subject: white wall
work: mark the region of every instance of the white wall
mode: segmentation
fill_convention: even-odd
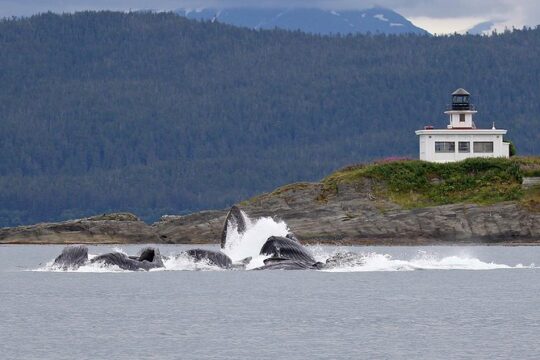
[[[507,143],[503,143],[503,135],[507,132],[504,130],[494,130],[489,132],[485,130],[469,130],[461,133],[456,130],[422,130],[416,132],[419,136],[420,152],[420,160],[436,162],[450,162],[459,161],[473,157],[509,157],[509,147]],[[488,141],[493,142],[494,146],[493,153],[474,153],[474,141]],[[451,153],[435,153],[435,143],[440,141],[447,142],[455,142],[455,152]],[[458,142],[465,141],[470,142],[470,153],[459,153]]]
[[[467,111],[463,110],[465,111],[446,111],[445,113],[449,115],[450,117],[450,126],[454,128],[472,128],[473,126],[473,114],[477,113],[475,112],[477,111]],[[460,117],[461,113],[465,115],[465,121],[463,122],[460,121]]]

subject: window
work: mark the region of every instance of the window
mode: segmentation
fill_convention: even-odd
[[[459,142],[458,145],[458,151],[461,153],[470,153],[470,142]]]
[[[473,149],[474,149],[474,153],[493,153],[494,145],[493,147],[493,142],[474,142]]]
[[[469,97],[466,95],[461,96],[457,95],[454,95],[452,100],[454,104],[455,103],[465,104],[469,102]]]
[[[455,151],[455,142],[435,142],[435,152],[438,153],[454,153]]]
[[[460,122],[465,122],[465,114],[460,114],[459,119]]]

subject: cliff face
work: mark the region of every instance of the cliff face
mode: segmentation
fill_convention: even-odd
[[[394,203],[375,197],[370,181],[366,179],[362,184],[339,184],[336,192],[321,200],[322,184],[296,184],[259,197],[243,204],[242,208],[250,217],[271,216],[285,220],[292,231],[304,242],[318,242],[344,244],[392,244],[401,245],[459,243],[532,243],[540,240],[540,213],[529,211],[516,202],[504,202],[487,206],[464,204],[447,205],[408,210],[401,208]],[[164,218],[153,226],[158,234],[167,236],[166,241],[200,243],[217,242],[226,211]]]

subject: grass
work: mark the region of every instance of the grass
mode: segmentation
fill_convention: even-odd
[[[523,196],[520,200],[521,205],[531,211],[540,212],[540,186],[535,186],[525,191]]]
[[[278,196],[287,193],[291,191],[297,191],[302,190],[309,187],[313,185],[312,183],[302,182],[294,183],[285,185],[274,190],[272,193],[259,195],[247,200],[243,201],[238,204],[241,206],[246,206],[268,197]]]
[[[326,200],[331,194],[336,193],[338,184],[343,183],[360,183],[366,179],[370,179],[376,196],[390,200],[406,208],[413,208],[458,203],[490,204],[505,201],[513,201],[522,199],[525,195],[525,191],[520,188],[524,172],[521,167],[525,164],[529,167],[540,165],[540,160],[531,158],[503,159],[471,158],[460,162],[444,164],[433,163],[416,160],[402,160],[364,165],[351,166],[336,172],[323,180],[323,189],[319,200]]]
[[[518,163],[524,177],[540,177],[540,157],[513,157],[512,160]]]

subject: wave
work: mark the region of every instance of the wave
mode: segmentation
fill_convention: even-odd
[[[374,252],[357,254],[359,261],[351,265],[345,264],[333,268],[322,270],[330,272],[369,272],[392,271],[438,270],[486,270],[511,269],[534,268],[534,263],[527,266],[520,264],[514,266],[492,262],[486,262],[474,257],[453,255],[451,256],[441,256],[437,254],[419,251],[417,255],[411,259],[397,259],[388,254],[382,254]]]
[[[416,255],[409,259],[396,258],[389,254],[374,252],[351,252],[349,248],[343,247],[331,251],[325,246],[307,246],[316,256],[317,260],[323,262],[337,254],[348,253],[348,259],[320,271],[329,272],[385,272],[431,270],[481,270],[518,269],[536,268],[535,264],[525,265],[521,264],[511,265],[483,261],[475,257],[460,255],[442,256],[436,253],[430,253],[420,250]],[[206,261],[194,261],[191,257],[171,253],[164,258],[164,268],[150,270],[151,272],[168,271],[227,271]],[[44,266],[32,271],[65,272],[98,273],[117,272],[133,272],[127,270],[123,270],[115,266],[96,263],[84,265],[76,269],[64,269],[55,267],[52,260]],[[256,256],[246,267],[246,271],[263,265],[264,256]],[[97,255],[89,255],[90,258]]]

